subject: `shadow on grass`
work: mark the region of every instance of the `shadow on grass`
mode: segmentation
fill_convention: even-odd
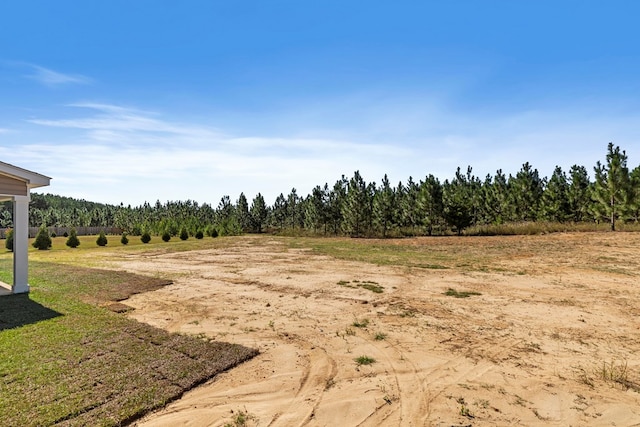
[[[44,320],[48,320],[63,315],[30,299],[29,294],[16,294],[14,295],[8,295],[0,297],[0,331],[19,327],[39,322]]]
[[[259,351],[236,344],[214,341],[205,337],[176,334],[134,320],[112,311],[127,311],[124,302],[129,296],[170,285],[170,280],[124,272],[44,262],[30,262],[31,293],[27,295],[9,295],[0,299],[0,426],[112,426],[129,425],[144,415],[177,399],[189,390],[257,355]],[[0,280],[7,278],[0,270]],[[123,310],[113,310],[113,304]]]

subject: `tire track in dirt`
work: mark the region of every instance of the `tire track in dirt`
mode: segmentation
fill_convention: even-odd
[[[389,367],[393,373],[393,377],[398,394],[397,398],[387,395],[383,398],[384,404],[380,405],[367,419],[358,425],[363,426],[370,426],[389,425],[391,416],[398,412],[397,419],[394,424],[398,426],[414,426],[423,425],[424,414],[428,414],[427,403],[425,399],[426,391],[424,384],[424,380],[416,366],[402,351],[399,347],[390,342],[384,344],[373,344],[377,351],[384,359],[384,365]],[[410,366],[409,370],[400,364]],[[381,410],[389,407],[388,411]]]
[[[554,368],[564,363],[588,368],[593,359],[609,361],[622,350],[605,346],[601,325],[611,321],[620,337],[638,337],[638,330],[627,326],[633,322],[616,311],[635,288],[632,280],[621,275],[609,283],[583,276],[563,277],[561,287],[556,277],[545,278],[492,273],[438,272],[378,266],[318,257],[305,251],[289,251],[266,239],[262,246],[242,243],[230,250],[210,250],[127,259],[122,265],[128,269],[172,276],[176,284],[168,288],[132,298],[133,317],[178,332],[196,334],[259,348],[262,354],[138,423],[145,426],[224,426],[241,412],[248,415],[246,426],[383,426],[520,425],[600,425],[617,421],[617,425],[634,425],[640,418],[636,411],[640,398],[596,384],[592,389],[573,378],[562,377]],[[482,291],[482,296],[460,301],[442,295],[447,286]],[[375,280],[385,287],[381,295],[337,283]],[[623,345],[633,370],[638,366],[632,359],[638,341],[628,339]],[[378,363],[360,367],[354,364],[354,356],[372,355]],[[370,329],[355,327],[350,320],[372,318]],[[598,289],[598,304],[594,307],[586,290]],[[574,409],[576,398],[589,404],[586,410]],[[623,417],[606,410],[613,400]],[[373,338],[374,328],[388,336],[380,341]],[[537,253],[532,250],[526,268]],[[556,309],[566,312],[561,321]]]
[[[315,409],[319,406],[327,386],[335,377],[337,373],[337,366],[335,361],[328,354],[324,348],[314,346],[308,342],[300,340],[296,340],[296,344],[300,346],[299,348],[304,349],[306,361],[299,388],[282,411],[279,412],[271,421],[267,426],[273,427],[286,426],[306,426],[313,417]]]
[[[329,375],[325,376],[326,380],[324,387],[320,392],[318,397],[312,409],[312,411],[306,422],[301,425],[306,425],[312,420],[315,415],[315,411],[320,405],[324,396],[325,392],[334,380],[338,372],[338,367],[336,361],[332,358],[329,355],[325,348],[322,348],[323,358],[326,358],[330,363],[330,367],[331,367]]]

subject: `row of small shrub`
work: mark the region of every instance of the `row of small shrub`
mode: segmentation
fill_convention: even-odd
[[[183,229],[180,231],[179,238],[182,240],[186,240],[189,238],[189,234],[185,228],[181,228]],[[164,231],[161,236],[162,240],[166,242],[170,241],[171,237],[171,235],[168,231]],[[204,237],[204,233],[201,230],[197,231],[195,235],[196,239],[201,239]],[[211,236],[213,237],[217,237],[217,231],[216,234]]]
[[[52,246],[52,237],[56,238],[55,234],[50,235],[46,227],[41,227],[32,245],[39,250],[49,250]],[[75,228],[71,228],[69,235],[65,231],[65,237],[67,237],[66,245],[72,248],[77,248],[80,244]],[[13,230],[7,231],[5,247],[10,251],[13,251]],[[100,233],[96,241],[97,246],[107,246],[108,240],[103,229]],[[149,243],[151,240],[151,236],[148,232],[144,232],[140,237],[142,243]],[[187,240],[190,236],[184,227],[179,234],[180,240]],[[120,240],[121,244],[126,245],[130,242],[126,233],[123,233]],[[171,239],[171,235],[167,231],[161,235],[163,241],[167,242]],[[204,235],[203,231],[198,231],[195,235],[196,239],[202,239]],[[214,229],[211,234],[211,237],[218,237],[217,230]]]

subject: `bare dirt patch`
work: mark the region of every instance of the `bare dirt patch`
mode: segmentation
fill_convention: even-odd
[[[629,233],[586,233],[520,237],[410,239],[389,242],[359,241],[362,246],[379,245],[400,254],[397,265],[381,265],[382,253],[377,264],[339,259],[304,249],[292,249],[290,240],[265,237],[239,237],[230,248],[130,257],[118,265],[127,270],[170,277],[175,284],[127,299],[131,317],[171,331],[198,334],[259,349],[261,355],[186,394],[183,398],[138,422],[140,426],[206,425],[211,426],[237,425],[239,414],[246,426],[344,426],[635,425],[640,424],[640,312],[639,297],[640,235]],[[428,253],[436,258],[417,262]]]

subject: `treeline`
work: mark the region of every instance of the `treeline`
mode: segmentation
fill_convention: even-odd
[[[332,185],[316,186],[309,195],[300,196],[294,187],[287,195],[281,194],[268,206],[260,193],[250,203],[242,192],[234,203],[229,196],[224,196],[216,207],[189,200],[148,203],[136,207],[107,205],[47,194],[33,194],[30,212],[30,225],[36,227],[41,225],[61,227],[117,227],[132,235],[139,235],[145,232],[158,235],[166,233],[175,236],[184,228],[193,236],[199,231],[209,235],[230,235],[252,232],[310,233],[328,235],[347,235],[357,237],[381,237],[411,235],[437,235],[461,232],[471,226],[496,225],[518,222],[595,223],[607,222],[614,231],[617,222],[638,222],[640,215],[640,166],[629,171],[626,152],[609,143],[605,163],[598,162],[594,168],[594,181],[590,180],[587,168],[574,164],[567,173],[557,166],[550,178],[542,177],[528,162],[514,175],[506,176],[501,170],[482,179],[474,175],[471,167],[457,170],[454,177],[443,182],[431,174],[416,182],[411,177],[404,183],[391,184],[385,174],[379,184],[365,181],[357,170],[350,179],[344,176]],[[0,227],[11,227],[12,222],[10,205],[5,204],[0,210]]]
[[[32,193],[29,211],[29,227],[39,227],[44,224],[48,226],[69,227],[106,227],[113,223],[113,214],[117,208],[114,206],[61,196],[48,194]],[[2,202],[0,206],[0,228],[11,228],[13,224],[12,206],[11,202]]]

